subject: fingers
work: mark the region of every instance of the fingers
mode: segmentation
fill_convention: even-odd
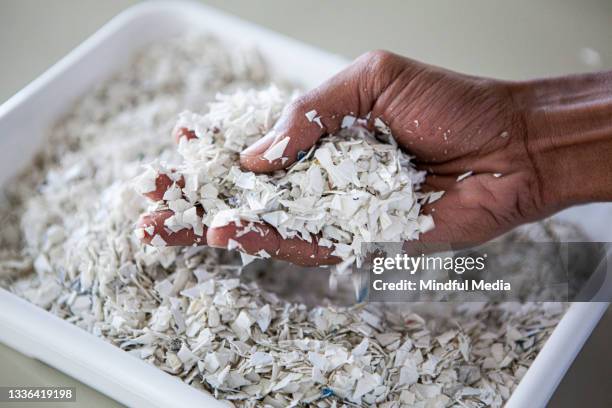
[[[182,176],[176,181],[171,178],[166,174],[160,172],[155,181],[155,190],[149,192],[143,193],[143,195],[153,201],[158,201],[162,200],[165,193],[175,182],[182,189],[185,185],[184,179]],[[189,140],[197,137],[194,131],[183,127],[176,127],[172,132],[172,136],[177,144],[182,138]],[[171,173],[175,173],[175,169],[171,169]]]
[[[150,245],[185,246],[206,244],[206,226],[202,235],[197,235],[192,228],[184,228],[174,231],[165,225],[166,221],[175,214],[170,210],[160,210],[154,212],[142,215],[138,223],[137,231],[139,231],[142,242]],[[181,189],[185,187],[185,181],[183,176],[176,178],[164,173],[159,173],[155,180],[155,190],[142,194],[153,201],[161,201],[165,199],[165,195],[169,188],[175,184]],[[185,128],[178,127],[173,130],[172,135],[174,139],[177,143],[183,138],[191,139],[196,137],[195,132]],[[202,216],[203,210],[199,207],[197,210],[199,216]],[[176,169],[171,169],[170,172],[175,173]],[[182,195],[182,192],[176,192]]]
[[[187,246],[196,245],[198,246],[206,244],[206,228],[205,226],[203,235],[196,235],[193,229],[182,229],[174,232],[165,226],[165,221],[173,215],[172,210],[161,210],[151,213],[142,215],[138,224],[138,228],[142,230],[142,236],[141,240],[147,244],[154,245],[157,243],[153,240],[156,235],[164,240],[166,246]]]
[[[287,261],[303,266],[311,266],[330,265],[338,263],[342,260],[332,254],[333,248],[318,246],[316,238],[309,242],[299,238],[283,239],[273,227],[265,224],[236,225],[231,222],[228,226],[208,228],[207,239],[208,245],[220,248],[231,248],[234,240],[242,251],[252,255],[266,256],[266,254],[275,259]]]
[[[255,172],[271,172],[289,166],[297,160],[301,152],[307,152],[319,139],[322,135],[336,132],[342,127],[345,116],[356,118],[363,118],[373,111],[377,100],[381,94],[396,77],[401,74],[405,60],[393,54],[382,51],[375,51],[363,55],[347,68],[317,88],[307,93],[292,103],[286,108],[272,131],[267,135],[243,151],[241,155],[241,164],[245,169]],[[345,127],[352,120],[348,118]]]
[[[185,185],[184,179],[182,176],[176,181],[172,180],[167,174],[159,173],[155,181],[155,190],[142,194],[153,201],[158,201],[163,200],[165,192],[175,183],[182,189]]]

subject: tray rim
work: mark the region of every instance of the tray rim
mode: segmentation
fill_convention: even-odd
[[[223,403],[204,390],[199,390],[182,382],[176,378],[101,339],[5,290],[0,288],[0,341],[28,356],[38,359],[92,387],[114,399],[129,406],[180,406],[200,404],[223,407]],[[296,47],[309,56],[323,59],[334,71],[346,66],[347,60],[205,5],[188,1],[151,1],[131,6],[116,16],[64,57],[10,98],[0,106],[0,130],[7,117],[23,107],[83,57],[102,45],[116,32],[135,20],[150,18],[153,14],[166,13],[182,15],[193,13],[195,19],[204,14],[253,33],[256,38],[273,40],[286,47]],[[507,402],[506,407],[545,406],[576,356],[607,308],[610,302],[572,303]],[[74,359],[69,355],[76,350],[91,352],[91,356]],[[41,328],[45,328],[45,333],[54,333],[58,335],[36,340]],[[105,359],[93,358],[97,349],[105,354]],[[38,322],[36,331],[25,322]],[[38,345],[37,352],[31,349],[32,345]],[[6,311],[14,311],[13,317]]]

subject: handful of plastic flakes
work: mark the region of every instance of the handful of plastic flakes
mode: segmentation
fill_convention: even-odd
[[[164,222],[170,233],[190,228],[198,235],[202,235],[205,227],[219,227],[233,222],[246,224],[245,230],[256,230],[256,223],[264,222],[274,227],[284,239],[297,237],[309,242],[318,236],[318,245],[335,248],[332,254],[342,259],[336,270],[343,272],[362,256],[361,247],[364,242],[396,242],[416,239],[434,226],[431,216],[420,214],[422,205],[440,197],[441,193],[425,193],[418,191],[425,178],[425,172],[416,170],[411,163],[411,157],[399,149],[386,125],[377,117],[374,131],[368,130],[366,120],[346,116],[340,132],[322,138],[317,145],[300,155],[299,160],[286,169],[270,174],[257,174],[242,170],[239,163],[239,152],[272,130],[290,96],[273,86],[264,90],[239,91],[231,95],[219,95],[206,114],[183,112],[179,117],[177,128],[185,129],[196,137],[181,139],[178,150],[183,159],[181,165],[171,168],[159,163],[152,163],[138,181],[138,188],[142,194],[156,189],[155,180],[161,172],[174,181],[157,206],[171,209],[175,214]],[[283,155],[290,138],[283,138],[264,154],[263,160],[288,160]],[[320,127],[315,111],[311,111],[302,119]],[[162,238],[155,235],[153,245],[166,245]],[[259,257],[270,257],[265,251],[260,251]],[[203,208],[203,216],[198,215],[197,207]],[[247,264],[252,257],[242,256]]]

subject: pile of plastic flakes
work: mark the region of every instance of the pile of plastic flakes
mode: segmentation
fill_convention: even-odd
[[[170,135],[177,114],[184,110],[203,111],[216,93],[267,86],[266,71],[255,53],[241,49],[233,53],[215,39],[196,35],[151,45],[122,70],[90,91],[51,129],[44,149],[30,167],[10,184],[0,214],[0,284],[16,294],[200,389],[239,406],[371,406],[388,407],[503,406],[566,309],[563,304],[481,304],[449,305],[442,311],[416,314],[415,305],[384,309],[379,305],[334,306],[323,301],[311,308],[262,289],[255,280],[246,283],[238,274],[241,262],[236,253],[200,247],[178,248],[144,246],[133,232],[135,219],[148,207],[145,199],[133,189],[133,179],[142,172],[142,165],[157,159],[178,165],[191,154],[203,159],[207,154],[196,147],[214,144],[226,168],[209,190],[212,208],[222,208],[220,195],[256,198],[248,206],[255,217],[263,216],[255,204],[264,202],[265,209],[292,214],[283,233],[300,235],[319,230],[337,208],[351,208],[355,196],[355,212],[361,212],[366,183],[376,187],[367,200],[380,200],[381,190],[408,196],[422,177],[408,166],[408,160],[391,145],[380,145],[365,131],[355,127],[343,129],[341,138],[327,138],[288,173],[267,178],[249,175],[233,165],[233,155],[271,125],[285,101],[280,90],[249,91],[221,97],[204,117],[190,115],[199,138],[180,147],[183,157],[177,156]],[[290,192],[269,198],[267,187],[289,182],[301,194],[307,192],[310,202],[324,201],[327,208],[322,220],[300,220],[298,202]],[[352,236],[365,238],[368,234],[400,234],[387,228],[400,220],[386,217],[378,212],[377,229],[354,231],[336,226],[326,233],[343,244]],[[270,119],[243,123],[229,116],[248,106],[221,110],[241,103],[241,97],[257,109],[270,106]],[[425,198],[414,192],[408,209],[390,200],[380,204],[398,214],[410,213],[411,235],[423,227],[414,208]],[[366,166],[372,151],[386,169],[374,181],[343,172],[350,166]],[[209,121],[225,129],[221,140],[197,124]],[[253,264],[266,263],[265,272],[273,275],[280,265],[261,259]],[[349,193],[324,194],[344,184]],[[334,149],[350,157],[350,161],[339,161]],[[172,225],[193,224],[184,216]],[[299,288],[309,288],[307,274]],[[283,215],[276,224],[283,228]],[[197,199],[205,197],[200,187]]]

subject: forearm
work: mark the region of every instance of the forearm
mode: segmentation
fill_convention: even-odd
[[[552,79],[531,81],[512,84],[511,88],[514,100],[522,114],[528,140],[526,145],[535,167],[541,178],[542,200],[545,206],[552,211],[576,204],[599,201],[612,201],[612,72],[605,72]]]

